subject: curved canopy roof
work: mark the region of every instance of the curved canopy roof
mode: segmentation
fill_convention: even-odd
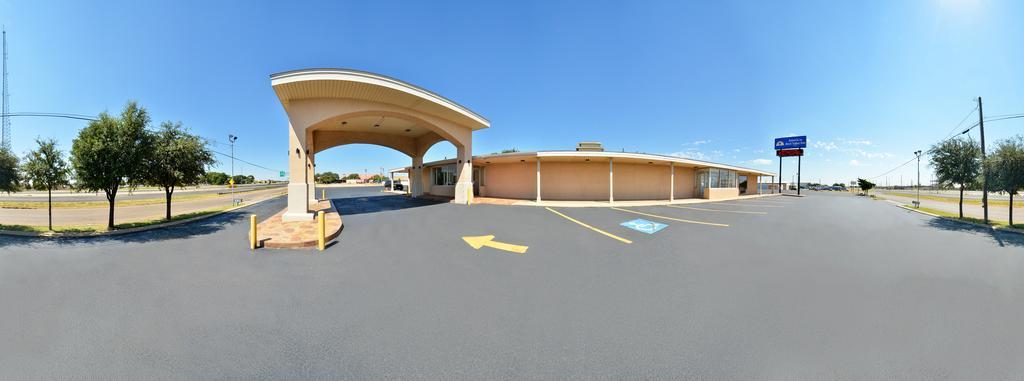
[[[388,104],[407,108],[448,120],[475,130],[490,127],[490,122],[478,114],[450,100],[428,90],[390,77],[362,71],[347,69],[304,69],[273,74],[270,76],[272,87],[287,112],[292,101],[306,99],[355,99]]]

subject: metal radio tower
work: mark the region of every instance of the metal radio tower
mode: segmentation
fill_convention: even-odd
[[[8,82],[7,57],[6,30],[2,29],[2,62],[2,111],[0,111],[0,148],[10,151],[11,147],[11,130],[10,119],[8,115],[10,112]]]

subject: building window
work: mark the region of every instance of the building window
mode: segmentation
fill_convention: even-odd
[[[438,186],[450,186],[455,184],[456,177],[454,165],[445,165],[447,166],[436,167],[432,168],[433,185]]]
[[[708,169],[699,169],[697,172],[697,188],[699,190],[705,187],[712,188],[733,188],[738,186],[738,175],[735,171],[713,168]],[[697,192],[700,194],[703,192]]]

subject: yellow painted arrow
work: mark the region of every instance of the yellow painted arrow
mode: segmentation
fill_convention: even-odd
[[[524,246],[494,241],[494,235],[485,235],[483,236],[470,236],[462,237],[463,240],[473,248],[478,250],[485,246],[501,250],[523,254],[527,251],[528,247]]]

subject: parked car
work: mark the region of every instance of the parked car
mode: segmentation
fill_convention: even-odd
[[[394,185],[393,183],[392,189],[397,191],[398,190],[405,190],[405,186],[402,182],[401,180],[395,180]]]
[[[384,189],[387,190],[391,190],[392,188],[392,181],[389,179],[385,179],[381,182],[382,184]]]

